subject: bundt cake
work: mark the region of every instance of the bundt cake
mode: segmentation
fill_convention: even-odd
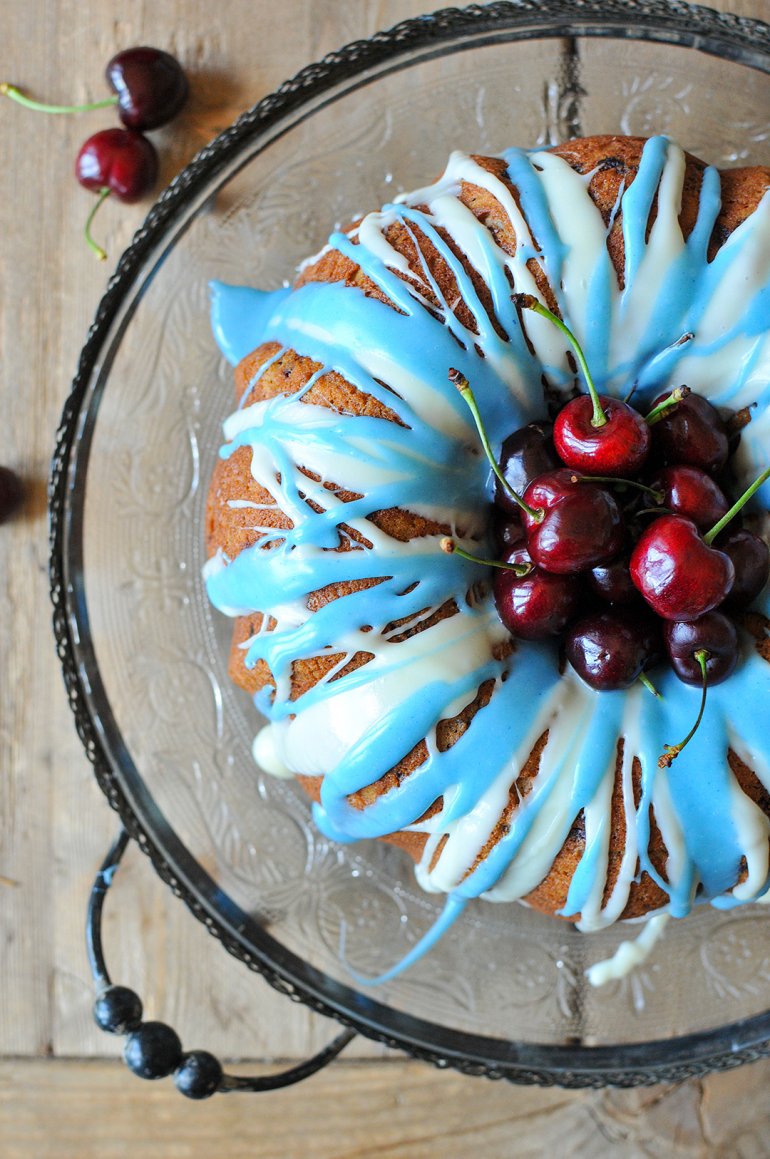
[[[682,735],[701,697],[665,667],[655,674],[658,697],[637,681],[624,691],[596,691],[566,665],[557,640],[512,639],[495,610],[490,567],[439,548],[446,536],[483,560],[496,556],[490,504],[494,481],[467,407],[447,375],[452,368],[471,384],[493,449],[521,425],[552,415],[579,387],[578,369],[564,335],[545,319],[518,307],[515,295],[531,295],[570,325],[603,394],[649,407],[660,392],[684,383],[717,406],[733,432],[744,422],[732,461],[739,492],[767,465],[770,388],[770,168],[715,170],[667,139],[603,136],[532,151],[515,148],[493,157],[454,154],[441,178],[334,233],[321,253],[303,263],[292,287],[271,293],[213,283],[213,326],[222,351],[234,365],[238,408],[228,419],[208,498],[206,586],[213,605],[236,620],[229,672],[268,720],[255,740],[255,759],[267,772],[300,777],[322,833],[338,841],[386,837],[412,854],[421,886],[461,899],[517,900],[590,930],[657,911],[681,918],[700,900],[726,907],[758,899],[768,890],[770,843],[770,657],[768,588],[740,618],[740,660],[732,677],[710,691],[700,729],[668,769],[658,762],[663,744]],[[753,499],[749,523],[767,539],[767,486]]]

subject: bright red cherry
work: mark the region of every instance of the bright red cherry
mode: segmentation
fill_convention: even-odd
[[[562,320],[531,294],[514,294],[513,301],[521,310],[530,310],[552,322],[569,341],[586,382],[588,394],[572,400],[563,407],[555,420],[553,436],[556,451],[565,464],[579,471],[602,476],[625,476],[636,473],[646,459],[650,445],[650,431],[643,417],[626,403],[598,394],[582,349],[575,336]]]
[[[661,469],[649,485],[654,489],[662,492],[661,506],[677,514],[681,514],[692,520],[700,530],[705,531],[714,525],[728,511],[730,504],[722,491],[712,477],[699,468],[683,464],[678,464]]]
[[[717,409],[702,396],[692,392],[664,413],[652,427],[652,453],[659,456],[665,464],[686,464],[698,467],[708,473],[716,473],[725,465],[729,451],[729,440],[727,428]],[[657,406],[668,395],[662,395],[654,401]]]
[[[534,513],[523,511],[522,518],[527,536],[528,550],[533,561],[545,570],[559,574],[568,574],[582,571],[617,555],[623,546],[625,534],[620,512],[612,495],[596,484],[579,481],[572,471],[563,469],[539,477],[526,490],[524,500]]]
[[[756,599],[767,583],[770,576],[770,551],[766,542],[746,529],[731,528],[717,538],[715,545],[732,560],[735,571],[735,581],[725,601],[725,606],[734,609],[742,609],[747,607]]]
[[[710,686],[722,682],[732,674],[738,659],[738,635],[734,623],[719,611],[712,611],[697,619],[687,622],[667,622],[663,628],[664,642],[674,671],[683,682],[694,685],[701,685],[703,681],[702,669],[695,655],[698,650],[705,650],[708,654],[705,661],[707,682]]]
[[[597,690],[609,691],[627,688],[637,680],[643,671],[659,659],[663,652],[659,624],[652,615],[641,615],[629,609],[609,609],[584,616],[571,625],[565,636],[566,657],[584,681]]]
[[[599,395],[598,400],[606,421],[597,427],[594,420],[595,408],[591,395],[581,395],[567,403],[558,414],[554,424],[554,445],[559,456],[567,466],[589,474],[612,476],[626,476],[636,474],[645,462],[650,448],[650,430],[642,415],[629,405],[619,400]]]
[[[582,594],[582,586],[578,577],[571,575],[557,575],[535,567],[522,578],[512,571],[496,570],[494,581],[494,595],[496,608],[503,623],[512,635],[527,640],[542,639],[562,632],[579,607]],[[532,563],[526,547],[520,546],[506,553],[505,562],[517,564]]]
[[[531,482],[540,475],[559,468],[560,463],[555,451],[552,438],[553,426],[545,420],[530,423],[514,432],[503,441],[499,461],[499,468],[510,489],[518,495],[522,495]],[[495,505],[511,515],[520,516],[520,507],[497,478],[495,485]]]
[[[139,46],[118,52],[109,62],[106,69],[107,82],[116,94],[120,119],[129,129],[146,130],[157,128],[174,118],[186,102],[189,91],[188,81],[179,62],[167,52],[149,46]]]
[[[724,600],[732,586],[735,574],[732,562],[727,554],[707,545],[693,521],[677,514],[658,517],[643,533],[631,553],[630,571],[634,583],[653,610],[664,619],[684,621],[694,620],[714,608]]]
[[[150,192],[158,177],[158,157],[154,147],[149,140],[134,130],[113,128],[96,133],[83,144],[76,160],[75,172],[78,180],[83,186],[99,194],[99,198],[86,220],[85,237],[88,244],[100,260],[106,260],[107,254],[91,237],[91,226],[95,215],[104,200],[111,194],[125,202],[135,202]]]
[[[75,173],[78,180],[84,187],[99,193],[106,189],[124,202],[135,202],[148,194],[156,182],[158,171],[158,158],[156,150],[150,141],[139,133],[128,129],[113,128],[98,132],[87,139],[82,146],[76,160]]]

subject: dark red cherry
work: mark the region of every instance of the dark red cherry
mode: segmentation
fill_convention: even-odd
[[[552,574],[536,567],[527,575],[519,578],[513,571],[495,569],[494,588],[495,605],[501,620],[511,634],[522,639],[535,640],[561,633],[577,611],[582,597],[582,584],[577,576]],[[525,547],[520,546],[506,553],[505,562],[519,564],[531,562]]]
[[[748,607],[764,588],[770,576],[770,551],[765,541],[747,530],[739,528],[730,528],[721,534],[715,542],[719,549],[731,559],[735,570],[735,580],[724,602],[726,607],[733,609],[742,609]]]
[[[0,465],[0,524],[11,518],[21,506],[24,496],[24,487],[19,477],[9,468]]]
[[[597,690],[609,691],[627,688],[637,680],[642,672],[658,660],[662,653],[659,623],[652,615],[639,614],[628,609],[616,608],[589,614],[581,618],[571,625],[565,636],[566,657],[584,681]]]
[[[623,546],[625,535],[621,514],[611,494],[596,484],[582,482],[567,468],[540,476],[528,487],[523,499],[540,517],[522,513],[530,556],[534,562],[547,571],[559,574],[580,572],[617,555]]]
[[[678,464],[660,469],[649,484],[653,489],[663,491],[661,506],[692,520],[700,530],[707,531],[728,511],[730,504],[722,491],[712,477],[699,468],[683,464]]]
[[[727,460],[729,449],[729,440],[727,427],[716,408],[703,397],[693,392],[668,410],[652,427],[652,451],[665,464],[686,464],[698,467],[711,474],[719,472]],[[664,394],[655,400],[655,406],[669,396]]]
[[[122,201],[130,203],[139,200],[151,191],[157,179],[158,171],[158,158],[156,150],[150,141],[139,133],[128,129],[112,128],[98,132],[86,140],[78,153],[75,169],[77,179],[85,187],[96,192],[107,189]]]
[[[668,622],[663,625],[664,641],[673,670],[684,683],[701,686],[703,680],[701,667],[694,653],[704,648],[709,654],[706,660],[706,675],[709,686],[720,683],[732,674],[738,660],[738,635],[734,623],[720,611],[712,611],[695,620],[687,622]]]
[[[189,91],[188,81],[179,62],[167,52],[149,46],[138,46],[118,53],[108,63],[105,75],[110,86],[118,97],[118,108],[121,121],[129,128],[137,130],[150,130],[165,124],[176,116],[186,102]]]
[[[629,476],[637,473],[647,458],[650,445],[650,430],[642,415],[629,405],[619,400],[599,395],[599,400],[606,422],[600,426],[594,426],[595,407],[591,395],[580,395],[565,405],[555,419],[553,437],[557,453],[567,466],[589,474],[616,476]]]
[[[664,619],[687,621],[698,618],[722,602],[732,587],[735,574],[732,562],[725,553],[705,543],[697,527],[691,520],[679,515],[666,515],[658,518],[643,532],[631,554],[630,569],[633,582],[653,610]]]
[[[621,556],[608,562],[597,565],[587,573],[588,585],[594,593],[610,603],[623,605],[638,603],[642,606],[639,592],[632,580],[629,567],[630,553],[625,553]]]
[[[553,445],[552,436],[553,426],[545,420],[530,423],[511,434],[503,442],[499,459],[501,472],[509,485],[518,495],[522,495],[531,482],[541,474],[557,469],[561,466]],[[508,514],[520,517],[520,508],[496,479],[494,503]]]
[[[499,551],[499,558],[503,559],[507,558],[507,552],[514,548],[525,543],[525,533],[520,519],[516,517],[509,519],[501,512],[494,522],[494,532]]]

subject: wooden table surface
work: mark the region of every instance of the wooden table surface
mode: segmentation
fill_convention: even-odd
[[[628,1092],[572,1092],[517,1088],[436,1070],[359,1041],[333,1067],[298,1087],[268,1096],[230,1096],[195,1105],[177,1095],[170,1082],[141,1083],[115,1060],[121,1044],[96,1030],[91,1017],[92,989],[84,953],[83,918],[90,878],[117,828],[75,734],[53,645],[47,579],[46,477],[57,424],[82,341],[110,271],[86,250],[80,231],[91,202],[70,175],[81,139],[113,121],[107,111],[72,117],[41,117],[4,102],[0,106],[4,161],[0,170],[0,460],[24,476],[29,494],[22,516],[0,530],[0,874],[12,881],[0,885],[0,1157],[124,1156],[193,1157],[464,1156],[473,1150],[492,1156],[580,1155],[770,1156],[769,1062],[674,1087]],[[425,10],[423,0],[337,2],[333,0],[169,0],[153,3],[111,0],[1,0],[0,75],[56,101],[82,100],[102,92],[103,63],[119,48],[145,42],[176,52],[191,72],[193,100],[179,122],[155,135],[163,151],[162,178],[166,181],[221,127],[303,65],[333,48]],[[170,1021],[188,1044],[253,1061],[243,1070],[269,1069],[275,1059],[305,1057],[334,1035],[335,1026],[284,999],[223,952],[134,851],[121,872],[105,933],[110,959],[145,1000],[148,1015]],[[107,203],[95,229],[116,260],[147,208]],[[770,16],[769,0],[712,0],[715,6],[749,15]]]

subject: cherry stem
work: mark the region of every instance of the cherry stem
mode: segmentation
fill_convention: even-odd
[[[584,376],[593,405],[593,414],[590,424],[595,428],[600,428],[607,424],[608,420],[601,406],[600,400],[581,347],[573,333],[560,318],[551,311],[532,295],[521,293],[513,295],[514,304],[522,309],[529,309],[540,316],[551,321],[569,341],[571,345]]]
[[[770,466],[765,469],[721,519],[703,536],[704,542],[710,546],[714,540],[770,476]]]
[[[489,566],[514,572],[520,578],[526,576],[534,569],[534,564],[530,563],[518,564],[510,564],[502,561],[488,560],[472,554],[459,547],[454,539],[447,537],[442,537],[439,545],[442,551],[448,554],[455,554],[470,562],[485,566]]]
[[[119,98],[117,94],[99,101],[78,105],[58,105],[41,102],[27,96],[15,85],[4,82],[0,84],[0,95],[5,95],[17,103],[31,110],[53,114],[61,114],[95,110],[115,106],[118,102]]]
[[[729,433],[736,433],[741,430],[752,421],[752,416],[751,411],[757,404],[755,401],[733,413],[727,421],[727,425]]]
[[[651,693],[659,700],[663,699],[661,694],[652,683],[646,673],[642,672],[638,678],[639,682]]]
[[[542,509],[535,509],[528,505],[513,489],[505,478],[494,457],[474,395],[467,379],[462,373],[452,367],[448,373],[449,380],[457,389],[470,410],[477,428],[485,454],[495,475],[508,495],[516,502],[518,506],[537,522],[541,522],[545,513]]]
[[[94,218],[99,208],[109,195],[111,190],[107,187],[103,187],[100,191],[96,202],[90,212],[86,221],[84,231],[86,242],[97,257],[99,261],[107,261],[107,252],[100,246],[95,241],[91,235],[91,226]]]
[[[658,758],[658,768],[670,768],[671,764],[693,737],[701,722],[706,704],[708,678],[706,665],[711,654],[707,649],[697,649],[694,655],[701,669],[702,681],[702,694],[699,712],[695,723],[685,738],[675,746],[664,745],[665,753]]]
[[[577,482],[617,484],[636,488],[651,495],[656,502],[661,503],[664,497],[664,492],[642,484],[635,480],[625,479],[620,477],[581,475],[583,476],[573,475],[572,481]]]
[[[674,406],[688,396],[691,392],[689,387],[684,385],[674,389],[668,396],[659,403],[649,412],[645,418],[645,422],[650,426],[654,425],[663,418],[670,408]]]

